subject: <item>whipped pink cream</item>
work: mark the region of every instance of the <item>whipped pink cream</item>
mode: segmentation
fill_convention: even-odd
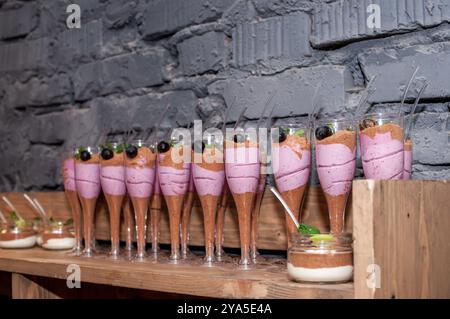
[[[120,165],[112,165],[110,166],[101,166],[100,175],[102,189],[105,194],[114,195],[123,195],[126,193],[125,178],[125,167]]]
[[[373,179],[399,179],[403,177],[404,163],[404,143],[396,139],[392,139],[390,131],[385,133],[377,134],[372,138],[365,134],[360,134],[361,157],[362,157],[363,168],[366,178]]]
[[[161,188],[162,193],[167,196],[184,195],[188,191],[191,173],[191,163],[183,163],[181,170],[170,166],[159,165],[158,168],[159,183]],[[171,156],[169,152],[165,154],[159,154],[160,158],[160,163],[164,156]]]
[[[78,193],[81,197],[89,199],[98,197],[100,193],[101,188],[100,181],[100,165],[96,163],[89,164],[79,163],[75,163],[76,183],[76,188]]]
[[[226,147],[225,152],[225,158],[226,160],[225,167],[227,182],[232,193],[239,194],[250,192],[256,192],[258,186],[260,173],[259,150],[257,147]]]
[[[133,197],[144,198],[151,196],[154,187],[155,179],[155,169],[146,167],[126,167],[126,188],[129,195]]]
[[[207,195],[219,196],[221,195],[225,179],[225,174],[224,170],[216,171],[206,169],[197,164],[193,164],[192,166],[193,182],[194,180],[196,190],[198,195],[202,196]]]
[[[75,170],[75,161],[73,158],[69,158],[63,161],[63,172],[64,186],[65,190],[76,191]]]
[[[324,192],[332,196],[336,196],[348,193],[350,190],[355,171],[356,163],[355,159],[356,155],[356,149],[352,151],[347,145],[336,143],[334,144],[316,144],[316,160],[317,170],[321,186]]]
[[[288,146],[286,145],[279,146],[275,143],[272,147],[274,174],[277,189],[281,192],[292,190],[300,187],[306,184],[309,180],[311,159],[311,152],[308,150],[301,151],[301,157]]]

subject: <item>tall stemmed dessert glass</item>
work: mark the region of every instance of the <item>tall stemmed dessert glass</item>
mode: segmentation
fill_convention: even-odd
[[[191,154],[190,147],[190,143],[187,139],[183,139],[178,136],[172,136],[170,142],[162,141],[158,144],[158,173],[161,190],[164,196],[168,208],[171,243],[171,252],[170,259],[174,262],[178,261],[181,257],[180,250],[180,227],[182,208],[185,196],[188,190],[191,173],[191,165],[190,160]],[[189,159],[185,160],[186,154]]]
[[[63,178],[64,190],[70,206],[72,214],[75,240],[75,244],[73,249],[71,253],[77,255],[81,254],[83,248],[82,245],[83,234],[82,230],[83,226],[82,221],[82,213],[81,208],[76,189],[75,172],[75,158],[76,150],[72,150],[68,151],[64,151],[62,154],[62,174]]]
[[[251,220],[250,252],[251,259],[254,263],[262,259],[259,255],[257,247],[259,219],[262,201],[264,194],[267,174],[269,167],[267,160],[268,159],[267,154],[268,149],[267,144],[267,139],[259,138],[260,162],[260,173],[255,201],[253,205]],[[276,105],[273,106],[267,119],[263,124],[264,116],[266,110],[275,94],[271,94],[266,102],[259,119],[256,128],[259,134],[261,128],[267,131],[267,127],[272,118],[272,114]],[[265,128],[261,127],[265,123]]]
[[[127,257],[131,258],[132,254],[133,245],[134,233],[133,229],[134,223],[133,224],[134,214],[132,208],[132,203],[129,194],[126,194],[122,204],[123,220],[124,220],[123,225],[125,232],[125,252],[127,256]]]
[[[137,259],[143,259],[145,256],[145,252],[147,228],[147,217],[150,198],[154,188],[156,164],[156,155],[154,151],[150,146],[142,140],[135,140],[128,143],[126,150],[126,186],[134,208],[135,214],[136,231],[137,237]]]
[[[196,189],[202,206],[204,221],[205,255],[204,262],[210,264],[215,261],[214,246],[214,239],[217,208],[222,194],[225,178],[223,148],[223,135],[221,131],[217,129],[207,130],[203,133],[203,139],[193,143],[193,157],[194,161],[192,165],[192,173]]]
[[[227,139],[225,143],[225,166],[227,182],[235,202],[238,213],[240,241],[241,243],[241,256],[239,264],[245,267],[251,264],[250,253],[251,215],[259,180],[260,170],[258,135],[256,129],[251,130],[247,129],[245,132],[243,128],[236,129],[240,122],[238,121],[233,134],[227,134]]]
[[[84,235],[85,243],[84,254],[89,257],[93,255],[95,248],[95,234],[94,227],[96,203],[101,190],[100,177],[100,163],[99,148],[95,146],[78,147],[75,156],[75,173],[76,187],[83,213]]]
[[[100,167],[101,167],[100,176],[101,184],[108,208],[110,217],[111,250],[110,255],[114,258],[119,257],[120,239],[120,217],[122,209],[123,200],[126,194],[124,158],[124,147],[123,143],[113,142],[108,142],[101,146]]]
[[[411,179],[412,167],[413,156],[412,151],[413,146],[411,136],[411,132],[414,116],[415,111],[422,95],[429,83],[425,82],[419,92],[417,96],[414,104],[405,122],[405,131],[404,154],[404,164],[403,179],[407,180]]]
[[[159,238],[160,232],[159,234],[160,219],[162,207],[163,200],[159,180],[159,175],[158,173],[159,169],[158,160],[155,163],[155,178],[154,183],[153,194],[150,199],[150,222],[152,247],[151,248],[153,257],[157,257],[159,250]]]
[[[272,128],[272,156],[273,170],[276,186],[282,197],[288,205],[297,220],[301,220],[301,213],[304,194],[308,184],[310,174],[311,160],[310,129],[308,124],[287,124],[278,126]],[[292,219],[286,216],[287,237],[288,247],[291,246],[292,235],[298,232],[297,228]]]
[[[404,116],[398,113],[377,113],[365,115],[364,119],[360,120],[359,127],[359,131],[361,154],[362,163],[365,177],[369,179],[387,180],[394,179],[401,179],[403,175],[404,165],[404,131],[403,126],[404,120]]]
[[[346,204],[351,188],[356,166],[356,137],[355,126],[352,120],[342,119],[323,119],[315,122],[315,150],[317,171],[320,183],[326,199],[329,213],[331,233],[336,234],[343,233]]]

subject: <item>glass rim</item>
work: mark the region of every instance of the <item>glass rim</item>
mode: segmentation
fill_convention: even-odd
[[[327,117],[325,118],[317,119],[313,121],[313,126],[316,127],[320,124],[329,123],[327,124],[334,123],[351,123],[351,124],[356,126],[357,120],[357,118],[353,117],[349,118],[341,117],[333,118],[335,117]]]
[[[297,128],[310,130],[311,128],[311,126],[306,123],[288,123],[286,124],[273,125],[269,128],[285,128],[283,127],[290,128]]]
[[[392,112],[374,112],[360,115],[358,118],[359,122],[361,120],[363,120],[369,117],[376,117],[379,119],[397,118],[401,119],[399,118],[406,117],[404,116],[406,115],[401,112],[394,112],[390,111]]]

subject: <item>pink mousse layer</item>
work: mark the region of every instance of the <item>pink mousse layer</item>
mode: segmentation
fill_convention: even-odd
[[[91,164],[75,163],[76,181],[76,188],[78,193],[81,197],[89,199],[98,197],[100,193],[101,188],[100,183],[100,164]]]
[[[126,186],[128,193],[131,197],[146,198],[151,197],[153,189],[155,180],[155,169],[153,168],[143,167],[139,168],[135,167],[126,167]]]
[[[162,193],[166,196],[183,195],[187,192],[189,187],[190,173],[190,163],[183,164],[183,169],[177,169],[167,166],[159,166],[158,169],[159,181]]]
[[[302,151],[301,159],[289,146],[283,145],[281,147],[275,146],[272,148],[273,164],[275,180],[277,188],[280,192],[283,192],[295,189],[305,185],[308,182],[310,174],[311,158],[311,152],[308,150]]]
[[[406,151],[405,149],[404,154],[404,164],[403,179],[411,179],[412,165],[412,151]]]
[[[404,143],[391,137],[390,131],[386,133],[376,134],[373,139],[365,134],[360,134],[361,155],[365,177],[371,179],[401,179],[403,175],[404,165]]]
[[[192,169],[193,179],[198,195],[202,196],[207,195],[219,196],[221,195],[225,179],[225,174],[224,170],[218,171],[207,170],[196,164],[192,164]]]
[[[352,150],[344,144],[337,143],[335,144],[316,144],[316,162],[318,175],[321,186],[324,192],[332,196],[336,196],[348,193],[350,191],[355,171],[356,163],[355,156],[356,158],[356,150]]]
[[[125,178],[125,166],[101,166],[100,175],[102,189],[105,194],[114,195],[123,195],[126,193]]]
[[[64,181],[64,186],[65,190],[76,191],[75,172],[75,161],[72,157],[68,159],[64,160],[63,167],[64,175],[63,173]]]
[[[225,167],[227,182],[232,193],[239,194],[250,192],[256,192],[258,187],[260,171],[259,154],[258,148],[252,147],[247,148],[243,147],[235,148],[231,147],[227,147],[225,153],[225,158],[226,160]]]

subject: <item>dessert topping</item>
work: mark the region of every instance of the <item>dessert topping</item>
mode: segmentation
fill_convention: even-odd
[[[320,126],[322,127],[318,127],[315,132],[315,137],[316,135],[317,140],[322,140],[334,134],[334,129],[329,126]]]
[[[299,233],[302,234],[320,234],[320,230],[317,227],[304,224],[300,224],[298,230]]]
[[[114,156],[114,152],[109,148],[103,148],[101,152],[101,156],[104,160],[108,160],[113,158]]]
[[[127,157],[131,159],[136,157],[138,154],[138,149],[137,147],[133,145],[129,145],[126,149],[126,153]]]
[[[170,144],[164,141],[162,141],[158,143],[157,149],[159,153],[164,153],[168,151],[169,151],[169,150],[171,146]]]

